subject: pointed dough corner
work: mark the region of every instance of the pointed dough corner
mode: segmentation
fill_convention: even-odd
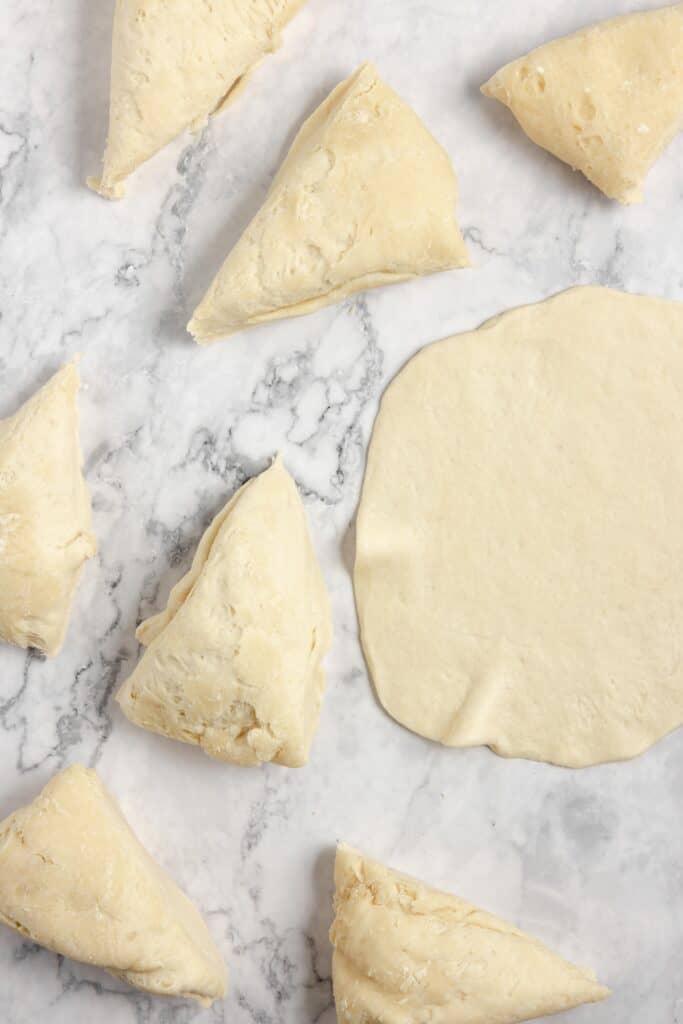
[[[125,188],[123,182],[117,182],[113,183],[102,177],[88,176],[85,182],[89,188],[103,197],[112,200],[118,200],[124,198],[125,194]]]
[[[87,179],[89,187],[108,199],[123,197],[125,181],[139,166],[185,130],[194,130],[238,94],[252,69],[280,45],[282,30],[305,0],[259,0],[253,4],[240,0],[216,0],[212,3],[198,3],[194,0],[116,0],[112,34],[109,129],[101,176]]]
[[[0,632],[0,639],[24,647],[36,647],[50,656],[59,653],[67,627],[72,597],[84,562],[96,553],[97,543],[92,532],[90,500],[81,469],[77,397],[80,384],[76,358],[61,369],[13,415],[0,422]]]
[[[683,126],[683,2],[672,6],[613,18],[542,46],[502,68],[481,88],[483,93],[507,106],[531,140],[583,174],[609,197],[626,204],[642,201],[642,187],[648,171]]]
[[[302,126],[274,180],[263,205],[228,256],[188,324],[188,330],[199,343],[210,343],[256,323],[306,314],[356,292],[444,270],[469,266],[468,253],[455,217],[457,182],[449,157],[412,109],[380,78],[374,66],[368,62],[335,89]]]
[[[116,697],[125,715],[136,724],[171,738],[198,745],[216,759],[242,764],[257,764],[270,761],[293,767],[306,763],[319,717],[324,681],[322,662],[331,640],[330,612],[326,590],[309,537],[304,509],[295,485],[278,456],[268,470],[247,482],[218,514],[201,539],[190,570],[172,590],[165,610],[140,625],[137,637],[148,649]]]
[[[37,943],[67,957],[101,967],[130,984],[151,993],[193,998],[206,1005],[225,995],[227,984],[226,968],[197,909],[140,844],[96,773],[77,764],[57,774],[32,803],[16,811],[0,824],[0,921]]]
[[[362,1024],[369,1020],[405,1022],[428,1017],[436,1024],[512,1024],[606,998],[610,991],[597,982],[592,972],[567,963],[536,940],[503,921],[447,893],[440,892],[364,856],[348,846],[339,845],[335,863],[335,918],[329,935],[333,946],[333,989],[339,1024]]]

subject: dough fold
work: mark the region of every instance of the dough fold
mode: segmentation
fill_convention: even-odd
[[[76,764],[55,776],[31,804],[18,810],[0,824],[0,921],[35,942],[65,956],[103,968],[131,985],[153,994],[191,997],[206,1005],[226,993],[226,969],[198,910],[142,847],[96,773]]]
[[[584,175],[608,196],[626,204],[642,201],[642,187],[648,171],[683,126],[683,3],[673,6],[626,15],[603,22],[547,44],[502,68],[481,88],[484,94],[506,104],[530,139]]]
[[[136,635],[147,649],[134,672],[121,688],[116,698],[127,717],[135,724],[178,740],[200,745],[207,754],[220,760],[249,765],[270,761],[292,767],[305,765],[319,717],[324,684],[323,659],[332,638],[327,592],[309,538],[305,514],[296,486],[278,457],[267,471],[247,482],[216,517],[201,539],[190,571],[171,591],[166,610],[141,624]]]
[[[66,365],[12,416],[0,422],[0,639],[22,647],[34,647],[51,656],[59,653],[67,627],[72,598],[84,562],[95,555],[97,546],[91,527],[90,498],[81,471],[77,400],[79,377],[75,361]]]
[[[683,304],[591,287],[570,290],[542,303],[509,312],[478,329],[426,347],[406,365],[386,390],[373,431],[358,516],[354,583],[364,651],[381,703],[394,718],[419,734],[456,747],[489,744],[497,753],[577,767],[636,756],[683,722],[683,537],[678,514],[683,504]]]
[[[452,895],[434,889],[367,858],[343,844],[337,850],[335,869],[335,919],[329,935],[333,944],[333,988],[339,1024],[416,1024],[419,1020],[435,1024],[513,1024],[607,998],[609,990],[596,982],[593,972],[564,961],[529,935]]]
[[[427,130],[416,114],[382,81],[372,64],[366,64],[334,90],[301,128],[271,186],[265,202],[230,253],[192,317],[188,329],[199,343],[208,343],[252,325],[271,320],[302,315],[338,301],[355,292],[451,268],[468,266],[468,254],[455,218],[456,180],[448,155]]]
[[[88,185],[109,199],[123,197],[125,179],[150,157],[186,129],[196,130],[238,93],[254,66],[279,47],[281,30],[306,0],[116,0],[112,39],[109,130],[101,177],[88,179]]]

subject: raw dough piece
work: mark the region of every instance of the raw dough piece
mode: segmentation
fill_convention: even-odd
[[[537,144],[582,173],[608,196],[626,204],[642,201],[642,186],[648,171],[683,126],[683,3],[675,6],[617,17],[540,47],[527,56],[503,67],[482,88],[483,93],[504,103],[512,112],[526,134]]]
[[[577,288],[543,303],[512,311],[474,331],[427,347],[408,364],[386,391],[374,429],[358,518],[355,587],[365,653],[382,704],[393,717],[416,732],[455,747],[488,744],[500,754],[580,766],[635,756],[683,721],[683,528],[683,304],[595,288]]]
[[[113,28],[110,97],[109,132],[101,177],[88,179],[88,185],[107,198],[122,198],[126,177],[185,129],[196,130],[238,93],[252,68],[280,46],[280,31],[302,5],[304,0],[161,0],[116,0]]]
[[[226,969],[197,909],[142,847],[95,772],[76,764],[55,776],[35,800],[0,823],[0,920],[35,942],[65,956],[103,968],[128,983],[153,994],[191,997],[206,1005],[226,993]]]
[[[333,988],[339,1024],[416,1024],[419,1020],[436,1024],[512,1024],[608,997],[610,991],[596,982],[594,973],[562,960],[536,940],[503,921],[447,893],[431,889],[420,882],[366,858],[344,844],[337,849],[335,868],[335,918],[330,935],[333,946]]]
[[[427,130],[419,118],[381,79],[372,64],[365,64],[349,79],[341,83],[303,125],[272,184],[264,204],[229,255],[194,314],[187,330],[201,343],[214,341],[248,326],[270,320],[305,314],[362,290],[468,264],[467,252],[455,218],[456,180],[448,155]]]
[[[75,361],[66,365],[12,416],[0,422],[0,639],[24,647],[35,647],[52,656],[59,653],[67,627],[72,597],[84,562],[96,554],[96,540],[91,531],[90,498],[81,471],[77,400],[79,377]]]
[[[166,610],[141,624],[136,635],[149,648],[116,697],[130,721],[168,737],[200,745],[206,753],[217,759],[247,765],[270,761],[293,767],[305,765],[318,721],[324,683],[322,661],[331,641],[330,611],[325,586],[309,539],[305,513],[295,485],[278,457],[270,469],[246,483],[216,517],[201,539],[190,572],[172,589]]]

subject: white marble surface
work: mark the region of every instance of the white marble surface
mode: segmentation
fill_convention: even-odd
[[[180,139],[137,175],[124,204],[111,205],[84,189],[84,176],[96,170],[104,138],[112,0],[3,0],[0,15],[0,416],[10,412],[74,351],[83,352],[82,439],[101,553],[83,575],[64,652],[50,663],[16,649],[0,649],[0,817],[35,794],[53,772],[76,759],[97,767],[146,845],[202,907],[232,970],[230,997],[209,1011],[137,995],[100,972],[55,957],[5,930],[0,934],[0,1019],[5,1023],[183,1024],[195,1020],[245,1024],[332,1024],[329,943],[333,847],[338,837],[514,920],[569,957],[593,966],[614,991],[611,1001],[568,1015],[573,1024],[672,1024],[683,1021],[682,821],[683,734],[674,734],[636,761],[581,771],[499,759],[487,750],[444,750],[398,727],[374,700],[359,648],[350,577],[353,521],[370,427],[382,387],[418,347],[522,302],[536,300],[576,282],[595,282],[682,299],[683,138],[679,138],[649,177],[646,205],[629,209],[607,202],[581,178],[527,142],[502,108],[479,96],[478,87],[498,65],[537,43],[600,17],[637,8],[633,0],[578,0],[556,5],[533,0],[312,0],[288,30],[285,47],[261,67],[244,96],[197,140]],[[164,603],[170,586],[186,568],[206,522],[247,476],[261,469],[279,448],[302,489],[333,601],[336,633],[322,718],[310,765],[301,771],[220,766],[193,749],[135,729],[117,711],[111,695],[136,660],[135,622]],[[306,318],[265,327],[203,351],[194,346],[182,328],[214,270],[260,202],[294,130],[333,85],[368,57],[412,105],[451,153],[460,182],[459,214],[476,267],[369,294]]]

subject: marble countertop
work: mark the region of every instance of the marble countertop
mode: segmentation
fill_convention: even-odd
[[[33,796],[55,771],[76,760],[98,767],[142,841],[201,907],[231,970],[231,993],[211,1010],[145,997],[97,971],[57,957],[0,930],[0,1019],[6,1024],[184,1024],[200,1020],[236,1024],[333,1024],[329,941],[334,843],[339,839],[513,920],[568,957],[593,967],[615,993],[609,1001],[568,1014],[572,1024],[672,1024],[683,1021],[682,815],[683,733],[674,734],[632,762],[579,771],[499,758],[486,749],[445,750],[402,729],[381,710],[372,692],[359,647],[350,575],[354,518],[371,424],[383,386],[420,346],[581,281],[682,299],[683,137],[676,141],[648,178],[646,204],[628,209],[607,201],[580,177],[527,141],[502,107],[479,96],[478,87],[498,66],[538,43],[604,16],[656,5],[646,0],[578,0],[562,5],[530,0],[311,0],[288,29],[284,49],[263,64],[240,100],[196,139],[179,139],[135,176],[125,203],[109,204],[84,188],[85,175],[97,171],[105,133],[112,0],[3,0],[0,17],[0,351],[0,416],[9,413],[75,351],[82,352],[82,440],[101,553],[84,571],[63,653],[52,662],[7,646],[0,649],[0,817]],[[135,728],[120,715],[111,696],[138,656],[133,630],[140,618],[163,606],[171,584],[185,571],[204,526],[234,490],[280,449],[301,488],[331,595],[336,632],[322,717],[309,766],[301,770],[220,766],[193,749]],[[305,318],[259,328],[203,351],[192,343],[183,326],[215,269],[261,201],[294,131],[334,84],[369,57],[451,153],[459,180],[459,215],[475,267],[369,293]]]

